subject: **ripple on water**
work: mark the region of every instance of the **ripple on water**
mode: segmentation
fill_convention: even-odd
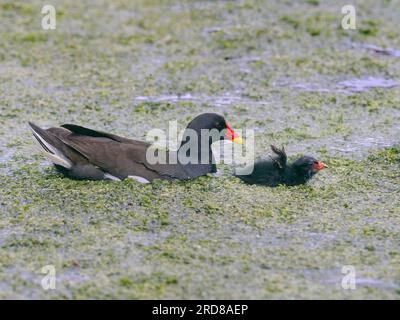
[[[391,88],[399,85],[399,82],[395,80],[391,79],[387,79],[374,77],[369,77],[367,78],[361,79],[357,79],[357,78],[344,81],[340,82],[337,84],[339,87],[343,87],[349,89],[349,90],[358,92],[367,90],[371,88]]]
[[[310,92],[333,93],[338,93],[349,94],[353,92],[362,92],[370,89],[377,88],[387,88],[389,89],[398,86],[400,82],[394,79],[388,79],[376,77],[369,77],[365,78],[357,78],[341,81],[332,86],[328,84],[324,85],[317,83],[308,82],[291,84],[292,83],[282,83],[278,85],[283,86],[287,86],[304,91]]]
[[[393,57],[400,57],[400,50],[398,50],[390,48],[383,48],[375,45],[367,44],[363,46],[363,47],[376,53]]]
[[[233,95],[229,94],[218,96],[196,96],[189,94],[177,95],[165,95],[152,97],[144,96],[139,96],[134,98],[134,102],[153,102],[157,103],[168,102],[174,103],[182,101],[189,101],[201,103],[209,103],[217,107],[220,106],[227,106],[233,104],[245,103],[258,104],[267,104],[263,101],[257,101],[238,95]]]

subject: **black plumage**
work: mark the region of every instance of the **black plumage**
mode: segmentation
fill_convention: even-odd
[[[283,184],[291,186],[296,185],[303,184],[310,180],[317,172],[327,167],[323,162],[321,162],[310,156],[302,156],[291,164],[287,164],[287,157],[284,147],[280,149],[273,145],[270,146],[275,156],[271,156],[267,159],[256,162],[254,165],[253,171],[249,174],[243,175],[237,174],[235,175],[246,183],[262,185],[273,187]]]

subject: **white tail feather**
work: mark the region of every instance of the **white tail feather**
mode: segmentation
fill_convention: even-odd
[[[36,141],[39,146],[40,146],[40,150],[46,158],[55,164],[62,166],[68,169],[72,168],[72,162],[67,158],[57,149],[46,141],[37,133],[32,129],[32,131],[35,137],[40,140],[41,143],[46,146],[46,148],[52,152],[53,153],[51,153],[44,149],[42,145],[37,141]]]
[[[55,164],[62,166],[68,169],[70,169],[72,166],[71,162],[70,162],[64,158],[61,158],[58,156],[45,151],[42,148],[42,154],[49,160]]]

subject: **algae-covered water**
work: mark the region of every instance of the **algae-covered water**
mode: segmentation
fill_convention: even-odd
[[[348,1],[130,1],[126,0],[106,1],[50,1],[58,13],[56,30],[41,30],[42,1],[11,1],[0,0],[0,298],[49,299],[111,298],[288,299],[300,298],[355,299],[400,299],[400,57],[396,54],[400,48],[400,1],[352,1],[357,13],[357,30],[341,29],[342,7]],[[232,176],[229,165],[220,165],[221,174],[184,182],[159,181],[145,186],[134,181],[112,182],[73,181],[63,177],[36,151],[27,121],[32,121],[44,127],[74,123],[143,140],[151,128],[168,129],[168,120],[178,120],[180,130],[196,115],[203,112],[217,112],[225,115],[233,128],[255,128],[256,157],[267,157],[270,143],[284,144],[291,158],[301,154],[310,154],[330,165],[305,186],[270,188],[246,185]],[[53,265],[56,272],[56,289],[47,291],[42,286],[42,267]],[[356,288],[347,290],[342,285],[345,270],[355,270]]]

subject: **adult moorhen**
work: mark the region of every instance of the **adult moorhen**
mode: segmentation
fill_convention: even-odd
[[[255,184],[273,187],[277,186],[281,184],[292,186],[306,183],[309,180],[318,172],[328,166],[321,162],[310,156],[303,156],[292,163],[288,165],[287,162],[287,156],[284,147],[280,149],[273,145],[270,146],[275,155],[270,157],[270,159],[260,161],[255,163],[251,174],[245,175],[236,174],[236,176],[248,184]]]
[[[71,124],[65,124],[60,127],[54,127],[45,130],[30,122],[29,124],[37,141],[43,149],[45,155],[56,167],[60,172],[72,178],[79,179],[102,180],[122,180],[129,177],[143,183],[148,183],[156,179],[181,180],[194,178],[211,173],[216,172],[216,166],[210,145],[215,142],[211,137],[202,145],[200,137],[203,129],[218,130],[218,140],[227,139],[241,144],[241,139],[230,127],[223,116],[213,113],[204,113],[194,118],[188,125],[184,133],[184,137],[178,151],[166,152],[165,163],[150,163],[147,158],[146,153],[151,144],[144,142],[121,137],[110,133],[102,132]],[[186,153],[197,161],[190,161],[184,164],[177,155],[184,149]],[[208,151],[205,161],[201,157],[203,151]],[[193,132],[200,138],[190,139]],[[190,148],[194,142],[197,148]],[[173,158],[177,161],[168,161]]]

